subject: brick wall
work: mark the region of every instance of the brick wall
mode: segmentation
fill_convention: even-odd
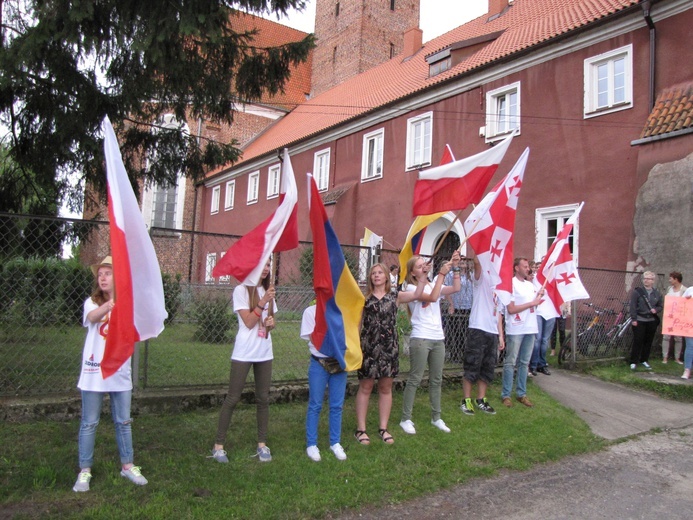
[[[403,32],[413,27],[419,27],[420,0],[394,0],[394,10],[391,10],[391,0],[318,0],[316,7],[315,33],[318,40],[313,59],[312,94],[317,95],[354,76],[390,59],[391,45],[394,45],[394,55],[401,54],[403,46]],[[335,13],[339,3],[339,15]]]

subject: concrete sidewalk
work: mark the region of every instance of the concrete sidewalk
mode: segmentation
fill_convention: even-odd
[[[533,378],[533,383],[566,407],[573,409],[590,427],[593,433],[606,439],[612,440],[646,432],[654,428],[680,428],[693,425],[693,405],[660,398],[652,394],[638,391],[600,380],[594,377],[559,369],[554,369],[551,376],[540,374]],[[672,376],[660,375],[653,372],[638,373],[639,377],[651,379],[665,379],[668,384],[693,384],[693,380],[688,381]]]
[[[587,423],[595,434],[608,439],[618,439],[662,428],[658,433],[637,436],[624,442],[616,443],[600,452],[566,458],[556,462],[538,465],[525,472],[503,471],[493,478],[478,479],[400,504],[372,506],[330,517],[342,520],[399,520],[404,519],[429,520],[471,518],[478,520],[520,520],[577,518],[582,519],[639,519],[662,518],[669,520],[687,520],[693,517],[693,405],[671,401],[584,375],[557,369],[549,376],[538,374],[528,388],[530,395],[535,384],[565,406],[575,410]],[[640,378],[667,378],[668,384],[693,384],[693,382],[654,373],[641,373]]]

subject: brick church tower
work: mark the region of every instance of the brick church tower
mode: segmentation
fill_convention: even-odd
[[[313,57],[312,88],[312,95],[317,95],[350,78],[392,58],[403,51],[405,31],[419,26],[420,0],[317,0],[316,7],[315,34],[318,41]]]

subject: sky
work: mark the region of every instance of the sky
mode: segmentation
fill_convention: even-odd
[[[420,0],[421,4],[420,27],[423,31],[423,41],[426,42],[487,12],[488,8],[488,0]],[[268,17],[269,18],[296,29],[306,32],[314,32],[315,6],[316,0],[307,0],[307,7],[303,12],[291,11],[286,18]]]

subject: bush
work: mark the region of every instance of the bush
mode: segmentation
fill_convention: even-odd
[[[181,293],[182,291],[180,282],[182,277],[180,273],[176,273],[175,277],[165,272],[162,277],[163,288],[164,292],[165,308],[168,314],[165,324],[169,324],[173,322],[177,315],[181,305]]]
[[[236,323],[230,311],[229,306],[228,299],[221,296],[214,296],[206,295],[199,298],[194,304],[193,315],[197,323],[197,328],[194,334],[194,339],[201,342],[218,344],[232,341],[233,338],[228,333],[233,329],[233,335],[235,335]]]
[[[0,264],[0,292],[3,296],[0,306],[0,313],[5,321],[19,325],[75,324],[81,321],[84,300],[90,293],[93,278],[89,268],[81,266],[77,260],[63,260],[55,258],[32,258],[26,259],[16,258]]]

